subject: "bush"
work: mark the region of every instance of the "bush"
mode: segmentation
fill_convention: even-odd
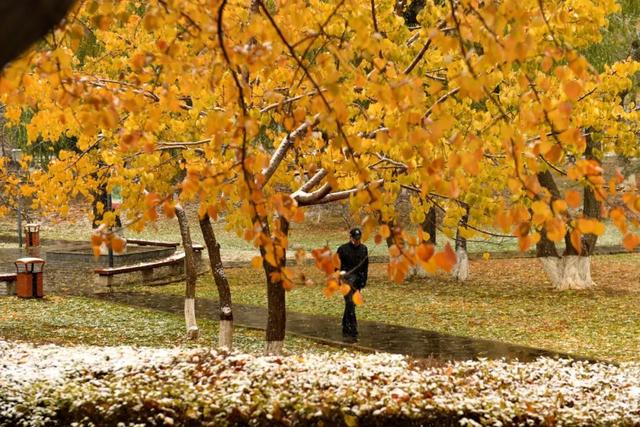
[[[529,364],[500,361],[471,361],[426,368],[408,358],[391,354],[357,355],[346,353],[281,357],[259,357],[237,353],[222,353],[204,350],[172,350],[86,347],[66,348],[53,346],[33,347],[0,342],[0,425],[137,425],[404,425],[634,425],[640,423],[640,366],[636,364],[614,365],[542,358]]]

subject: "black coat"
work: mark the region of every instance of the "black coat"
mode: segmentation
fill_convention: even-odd
[[[355,289],[362,289],[366,285],[368,273],[368,264],[369,264],[367,247],[363,244],[357,246],[350,242],[340,246],[337,251],[341,264],[340,270],[347,272],[347,276],[344,277],[344,280],[351,284]]]

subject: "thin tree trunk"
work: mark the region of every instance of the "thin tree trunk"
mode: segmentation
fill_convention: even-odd
[[[263,268],[266,276],[267,284],[268,314],[266,333],[266,338],[265,355],[281,355],[284,342],[286,326],[286,297],[282,277],[282,270],[286,265],[286,250],[284,246],[284,240],[288,237],[289,227],[289,223],[283,216],[278,216],[276,223],[277,234],[272,240],[276,249],[274,255],[277,265],[276,267],[267,262],[265,256],[267,252],[267,248],[263,246],[260,247],[261,253],[263,257]]]
[[[187,335],[189,339],[198,339],[199,331],[196,321],[195,310],[195,301],[197,272],[190,231],[186,214],[182,206],[178,203],[175,207],[175,211],[179,226],[185,255],[185,272],[186,280],[184,312],[185,316]]]
[[[460,232],[460,228],[466,228],[469,217],[469,207],[466,203],[462,206],[465,208],[465,213],[462,217],[459,224],[456,235],[456,241],[455,245],[456,251],[456,262],[452,270],[452,276],[458,281],[465,282],[469,276],[469,261],[467,251],[467,240]]]
[[[93,196],[92,207],[93,216],[92,225],[94,229],[100,226],[102,222],[104,215],[108,208],[108,199],[107,186],[105,181],[97,186],[93,192]],[[98,208],[98,203],[103,207],[100,211]]]
[[[218,294],[219,306],[219,321],[220,325],[219,330],[218,347],[232,349],[233,345],[233,320],[231,292],[221,259],[220,245],[217,241],[209,216],[206,213],[203,218],[199,221],[200,226],[207,250],[212,273],[216,286]]]

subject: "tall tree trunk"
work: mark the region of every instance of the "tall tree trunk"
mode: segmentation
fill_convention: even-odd
[[[199,331],[196,321],[195,310],[195,300],[197,275],[195,258],[192,243],[190,231],[186,214],[183,207],[178,203],[175,207],[175,211],[180,229],[181,237],[185,255],[185,263],[184,261],[186,279],[185,298],[184,312],[185,316],[187,335],[189,339],[198,339]]]
[[[555,289],[562,287],[564,267],[564,261],[558,254],[555,243],[547,237],[546,229],[542,228],[540,235],[541,235],[539,242],[536,245],[536,256],[540,261],[545,272]],[[538,180],[542,187],[546,188],[550,192],[552,202],[560,198],[560,192],[550,171],[546,170],[537,174]]]
[[[577,290],[590,288],[596,285],[591,278],[590,264],[590,257],[593,252],[597,236],[593,235],[585,235],[582,240],[580,253],[573,245],[568,230],[565,236],[565,250],[561,258],[558,255],[555,244],[547,238],[546,230],[542,229],[541,238],[536,247],[536,255],[540,260],[547,276],[556,290]],[[589,188],[585,188],[583,212],[586,217],[599,218],[600,205],[595,198],[593,191]],[[560,193],[551,172],[547,170],[538,174],[539,183],[550,192],[552,201],[560,198]],[[585,154],[587,158],[593,159],[593,143],[588,139]]]
[[[436,208],[432,205],[429,209],[424,220],[421,225],[422,230],[428,233],[429,235],[428,243],[432,243],[435,247],[437,241],[436,237],[437,233],[437,219]]]
[[[209,216],[206,213],[203,218],[199,221],[200,226],[207,250],[212,273],[217,288],[219,304],[219,330],[218,347],[232,349],[233,345],[233,320],[231,294],[230,288],[221,259],[220,245],[217,241]]]
[[[567,250],[571,246],[573,259],[575,274],[574,285],[568,289],[581,289],[592,288],[596,285],[591,276],[591,256],[594,252],[597,240],[597,235],[593,234],[586,234],[582,237],[581,246],[581,252],[577,258],[574,254],[576,252],[571,244],[570,239],[564,238],[567,243]],[[601,204],[596,198],[595,192],[589,187],[585,187],[583,195],[583,214],[585,218],[600,220],[600,215]],[[586,138],[587,143],[584,155],[587,160],[598,161],[593,150],[600,148],[598,143],[593,140],[589,134]]]
[[[289,222],[282,216],[277,217],[275,229],[277,231],[272,240],[276,249],[274,255],[277,265],[276,267],[267,262],[265,256],[267,252],[267,248],[263,246],[259,247],[263,258],[263,268],[266,276],[267,284],[268,314],[266,333],[266,338],[265,355],[278,355],[282,353],[286,327],[286,306],[285,289],[283,285],[282,274],[282,270],[286,265],[286,250],[284,244],[289,232]]]
[[[467,250],[467,239],[463,237],[460,231],[461,228],[466,228],[469,217],[469,205],[465,203],[463,205],[465,212],[460,221],[456,234],[456,241],[455,245],[456,253],[456,262],[452,270],[452,276],[458,281],[464,282],[469,278],[469,262]]]

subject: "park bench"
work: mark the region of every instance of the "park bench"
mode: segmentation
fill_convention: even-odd
[[[176,242],[168,242],[148,240],[136,239],[127,239],[127,243],[136,245],[141,246],[151,246],[166,247],[170,247],[177,248],[181,244]],[[192,244],[192,247],[196,256],[201,256],[201,254],[204,249],[203,245],[196,244]]]
[[[97,285],[104,286],[112,286],[114,282],[114,276],[131,273],[141,272],[143,282],[148,282],[154,280],[154,271],[163,267],[170,267],[170,271],[171,275],[176,275],[181,274],[184,270],[184,260],[185,256],[184,252],[178,252],[168,257],[163,259],[124,266],[100,268],[93,270],[96,274],[95,281]],[[201,258],[201,254],[204,248],[202,245],[193,244],[194,253],[197,259]]]
[[[128,244],[134,244],[140,246],[151,246],[168,247],[172,247],[176,248],[176,247],[180,246],[180,243],[174,242],[168,242],[148,240],[137,239],[133,239],[127,238],[126,240]]]
[[[15,284],[16,286],[17,274],[15,273],[0,273],[0,282],[4,283],[5,289],[5,295],[15,295],[16,293]]]

